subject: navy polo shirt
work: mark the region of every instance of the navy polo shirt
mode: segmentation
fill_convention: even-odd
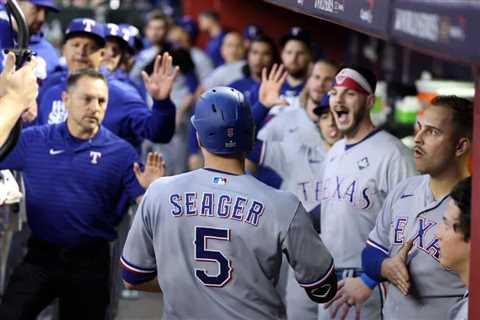
[[[13,169],[22,171],[26,190],[26,203],[28,222],[34,236],[44,241],[67,248],[73,248],[87,245],[103,240],[111,241],[116,238],[115,226],[119,223],[130,202],[144,193],[133,172],[133,163],[139,160],[136,152],[132,146],[102,126],[96,136],[89,140],[80,140],[70,135],[66,123],[56,125],[31,127],[24,130],[15,148],[0,164],[0,169]]]
[[[169,98],[161,101],[155,101],[151,110],[148,107],[135,88],[128,84],[108,76],[109,99],[103,125],[115,134],[129,142],[139,151],[143,139],[147,139],[157,143],[165,143],[170,141],[174,133],[175,127],[175,107]],[[66,82],[64,81],[48,88],[42,95],[38,105],[38,113],[36,125],[53,124],[65,121],[67,115],[67,111],[62,100],[62,92],[66,90]]]

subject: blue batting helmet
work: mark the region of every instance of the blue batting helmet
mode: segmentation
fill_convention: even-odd
[[[214,154],[225,155],[248,152],[253,147],[255,126],[250,108],[246,102],[242,93],[232,88],[226,87],[217,87],[207,91],[200,96],[196,104],[194,114],[191,119],[192,124],[197,131],[201,145]]]

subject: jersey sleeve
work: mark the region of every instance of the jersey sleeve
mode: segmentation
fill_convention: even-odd
[[[371,278],[377,281],[382,281],[381,272],[381,265],[384,259],[389,257],[391,245],[390,234],[392,219],[392,207],[394,200],[395,192],[390,192],[383,204],[381,211],[377,216],[376,222],[374,227],[370,233],[365,248],[362,253],[362,267],[367,275]]]
[[[0,163],[0,169],[4,169],[21,170],[25,169],[27,163],[27,159],[29,154],[29,147],[34,143],[34,139],[38,133],[37,134],[35,128],[30,128],[22,131],[20,136],[15,146],[12,150]]]
[[[170,141],[173,136],[175,129],[175,107],[170,98],[159,101],[154,101],[152,109],[148,108],[145,102],[140,96],[136,90],[117,81],[113,81],[109,84],[110,96],[108,108],[115,109],[113,117],[118,117],[117,122],[121,124],[119,137],[131,137],[136,141],[140,141],[147,139],[156,143],[166,143]]]
[[[304,288],[321,287],[330,280],[331,276],[335,274],[334,262],[330,253],[323,243],[320,237],[314,229],[310,219],[302,205],[299,203],[298,207],[287,231],[286,236],[282,244],[282,248],[288,260],[294,271],[297,282]]]
[[[156,277],[156,262],[153,244],[153,229],[152,212],[153,208],[151,204],[151,198],[146,194],[136,213],[133,223],[129,231],[122,255],[120,260],[123,268],[122,276],[125,281],[131,284],[138,284],[149,281]]]

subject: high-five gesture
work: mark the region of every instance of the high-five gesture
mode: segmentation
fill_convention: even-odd
[[[280,91],[281,87],[286,79],[288,74],[284,69],[283,65],[278,66],[277,64],[274,64],[267,77],[267,70],[265,67],[262,71],[262,79],[261,84],[259,90],[259,100],[265,107],[270,108],[276,105],[288,105],[288,102],[280,97]]]
[[[165,162],[161,154],[154,152],[155,153],[150,152],[147,156],[147,160],[143,172],[142,171],[139,164],[135,162],[133,169],[137,179],[141,186],[146,189],[149,187],[152,182],[161,177],[165,176]]]
[[[388,279],[388,281],[394,285],[405,295],[407,295],[410,288],[410,278],[408,270],[406,264],[408,254],[411,249],[414,243],[410,240],[408,240],[399,251],[398,254],[390,258],[384,260],[381,266],[381,273],[384,278]]]
[[[179,72],[179,66],[173,67],[172,62],[172,58],[169,53],[165,52],[162,56],[158,55],[155,60],[154,66],[154,70],[150,76],[144,71],[142,71],[142,76],[147,90],[154,100],[162,100],[166,99],[170,95],[174,81]]]

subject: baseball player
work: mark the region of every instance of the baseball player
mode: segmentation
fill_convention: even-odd
[[[261,151],[259,163],[275,170],[283,179],[282,189],[294,193],[301,202],[313,221],[315,229],[319,232],[319,211],[321,184],[323,173],[324,160],[328,150],[341,136],[333,120],[333,116],[329,110],[328,96],[326,100],[314,110],[316,117],[313,121],[308,117],[303,109],[297,108],[289,109],[272,120],[272,122],[279,118],[290,117],[293,123],[283,129],[287,131],[285,138],[279,141],[267,141],[261,142]],[[311,301],[295,280],[293,271],[291,269],[286,278],[286,285],[285,292],[280,291],[285,297],[288,319],[316,320],[318,316],[318,306]],[[301,124],[311,129],[310,137],[303,135],[304,140],[298,140],[297,130],[291,132],[290,128],[298,128]],[[294,120],[304,120],[303,116],[311,123]],[[286,268],[283,274],[287,274]],[[314,128],[310,128],[313,124]]]
[[[244,172],[244,157],[253,145],[254,133],[254,124],[249,106],[245,103],[243,95],[233,88],[217,87],[204,93],[197,103],[192,121],[195,127],[205,160],[205,167],[181,175],[159,179],[149,190],[138,210],[127,239],[121,261],[124,267],[123,277],[127,288],[164,292],[164,319],[285,319],[285,310],[280,298],[274,288],[278,278],[283,251],[295,272],[296,279],[305,289],[310,298],[318,303],[332,299],[336,286],[336,278],[332,259],[312,225],[302,205],[292,194],[270,188]]]
[[[457,184],[450,195],[451,199],[444,214],[442,223],[438,225],[436,234],[441,252],[440,259],[440,263],[448,269],[458,273],[464,284],[468,289],[469,284],[470,268],[470,241],[471,219],[471,176]],[[468,320],[468,291],[462,299],[449,309],[448,320]]]
[[[172,66],[172,57],[166,52],[162,57],[158,56],[156,60],[154,70],[150,77],[144,73],[145,87],[154,100],[153,106],[150,111],[145,102],[133,87],[108,76],[109,92],[110,98],[104,122],[105,126],[114,133],[130,143],[139,150],[141,142],[146,139],[156,142],[166,143],[171,139],[174,133],[175,121],[175,107],[169,98],[173,83],[178,73],[178,68]],[[72,21],[67,29],[66,40],[63,51],[66,59],[69,72],[88,67],[98,69],[100,62],[102,48],[105,43],[103,26],[91,19],[77,18]],[[67,111],[62,101],[62,95],[66,86],[66,81],[60,81],[59,83],[50,87],[43,92],[40,98],[38,113],[37,124],[54,124],[66,121]]]
[[[334,85],[330,93],[330,105],[337,127],[344,137],[331,148],[326,158],[321,194],[321,230],[322,238],[336,260],[337,266],[337,278],[341,280],[347,277],[361,276],[363,281],[372,281],[362,272],[361,253],[368,235],[375,225],[376,217],[382,206],[388,193],[400,182],[415,172],[411,152],[396,138],[372,124],[369,112],[375,101],[376,76],[369,70],[358,66],[343,67],[336,76]],[[379,319],[381,315],[381,286],[377,288],[362,308],[362,319]],[[319,311],[321,319],[330,318],[322,306]]]
[[[471,148],[473,108],[471,103],[467,100],[453,96],[436,97],[429,108],[417,119],[415,141],[415,162],[417,170],[424,175],[409,178],[398,185],[388,196],[378,216],[375,227],[371,232],[362,255],[362,265],[369,277],[377,281],[389,281],[392,285],[389,289],[384,310],[385,319],[444,319],[450,306],[463,296],[465,289],[457,274],[445,269],[439,262],[441,256],[439,242],[435,234],[436,226],[442,222],[442,218],[447,207],[449,194],[456,184],[469,175],[467,165]],[[344,287],[346,295],[340,301],[347,299],[356,304],[356,309],[360,310],[360,303],[371,292],[356,279],[347,279]]]

